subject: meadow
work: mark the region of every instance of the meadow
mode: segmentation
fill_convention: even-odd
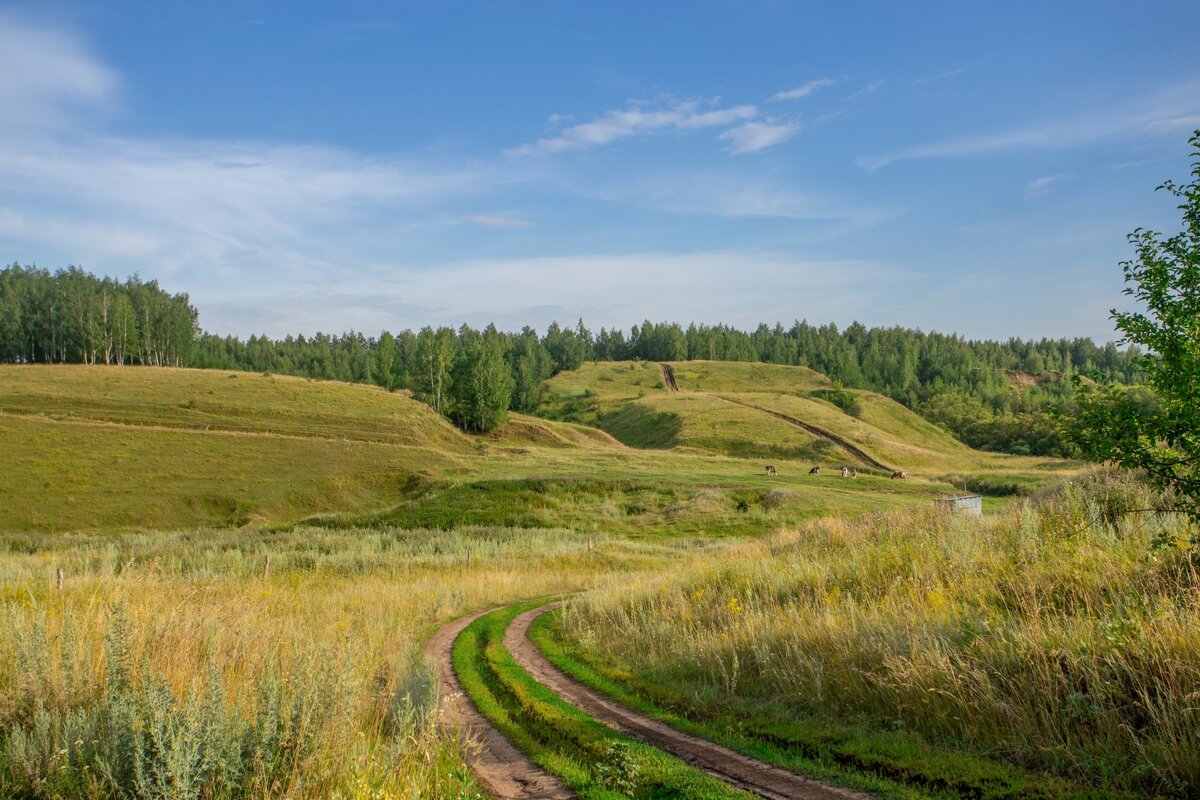
[[[823,440],[814,451],[811,435],[768,414],[698,392],[656,393],[688,433],[674,444],[645,441],[670,429],[644,416],[639,384],[663,380],[660,365],[594,364],[551,380],[542,414],[553,417],[562,402],[599,400],[608,413],[638,417],[645,436],[624,444],[602,430],[567,421],[511,413],[505,426],[484,436],[467,436],[404,391],[283,376],[208,370],[0,366],[0,458],[9,468],[0,472],[0,531],[176,530],[199,526],[265,527],[317,520],[320,524],[448,528],[463,524],[574,528],[656,536],[675,533],[749,533],[827,513],[855,513],[875,508],[928,502],[968,476],[1036,486],[1079,468],[1069,462],[972,452],[891,401],[865,392],[865,406],[883,408],[878,428],[821,401],[811,401],[823,424],[868,448],[911,436],[929,463],[904,455],[919,471],[920,481],[894,482],[866,474],[851,484],[830,473],[811,479],[806,473],[816,457],[829,468],[849,459]],[[809,369],[730,364],[732,376],[722,391],[732,397],[762,372],[778,385],[792,377],[802,386],[816,385]],[[702,364],[688,367],[719,375],[721,365]],[[768,458],[780,475],[768,480],[762,469]],[[592,394],[573,380],[601,387]],[[684,388],[690,373],[680,368]]]
[[[641,574],[717,545],[680,539],[668,545],[597,539],[566,530],[464,529],[453,533],[389,529],[337,531],[300,529],[250,536],[241,531],[156,532],[103,535],[29,534],[0,536],[0,594],[6,632],[0,646],[0,798],[164,797],[185,798],[291,797],[396,798],[480,796],[455,740],[435,725],[436,690],[420,657],[421,644],[437,625],[475,609],[540,595],[575,592],[614,572]],[[56,568],[66,574],[62,589],[56,588]]]
[[[1186,546],[1186,523],[1180,516],[1127,512],[1160,506],[1158,496],[1130,477],[1096,472],[982,519],[923,510],[897,510],[850,520],[836,517],[812,521],[634,584],[612,580],[566,606],[552,636],[579,678],[609,687],[719,738],[736,730],[735,745],[774,748],[776,759],[805,755],[812,770],[880,772],[924,793],[951,786],[948,796],[1010,797],[1191,797],[1200,783],[1200,714],[1196,706],[1200,667],[1200,566]],[[958,753],[973,754],[983,761],[963,762]]]
[[[991,479],[1029,492],[1080,471],[1077,463],[973,452],[887,399],[861,392],[855,416],[824,398],[829,383],[809,370],[754,365],[678,364],[679,392],[665,390],[659,364],[591,364],[551,380],[538,415],[511,414],[504,426],[486,435],[465,435],[404,391],[262,374],[176,369],[0,366],[0,615],[0,798],[479,797],[458,743],[434,723],[435,687],[419,655],[424,641],[438,625],[480,608],[601,587],[580,608],[598,608],[620,596],[641,597],[644,587],[733,557],[748,562],[774,530],[804,530],[831,515],[842,521],[883,509],[920,514],[962,478]],[[892,481],[868,469],[856,480],[806,474],[815,457],[830,467],[846,461],[847,453],[768,412],[776,406],[817,419],[821,427],[882,455],[916,464],[912,481]],[[649,774],[719,797],[723,793],[676,764],[641,752]],[[531,692],[493,650],[478,685]],[[624,752],[627,744],[581,722],[580,749]],[[579,778],[602,796],[611,790],[602,764]],[[1018,508],[1007,490],[987,499],[989,509]]]

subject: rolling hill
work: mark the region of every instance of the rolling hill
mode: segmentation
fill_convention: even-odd
[[[592,529],[641,535],[755,532],[815,516],[926,502],[953,489],[945,480],[981,474],[1029,484],[1051,479],[1071,464],[974,452],[907,410],[877,395],[859,391],[857,417],[818,396],[831,384],[809,369],[693,361],[673,365],[678,391],[669,390],[662,365],[651,363],[591,364],[548,380],[540,417],[512,414],[502,427],[484,436],[465,435],[406,392],[272,375],[204,370],[68,366],[0,368],[0,531],[90,531],[290,524],[302,520],[315,524],[448,528],[466,524]],[[829,471],[815,479],[805,474],[812,463],[858,465],[864,477],[845,482]],[[887,481],[878,465],[909,469],[916,481]],[[763,475],[764,459],[778,466],[777,478]]]
[[[843,465],[883,473],[898,468],[928,479],[964,473],[998,473],[1034,482],[1039,474],[1064,468],[1064,462],[1053,459],[1022,457],[975,451],[897,402],[866,390],[840,389],[855,400],[850,412],[827,400],[834,385],[828,378],[807,368],[762,364],[694,361],[662,365],[651,363],[593,363],[549,380],[540,415],[598,426],[631,447],[692,450],[743,458],[789,459],[837,468]],[[669,368],[675,387],[665,373]]]

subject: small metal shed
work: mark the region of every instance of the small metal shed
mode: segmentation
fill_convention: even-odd
[[[982,516],[982,496],[973,494],[965,494],[936,499],[935,502],[938,507],[954,513],[960,513],[978,516]]]

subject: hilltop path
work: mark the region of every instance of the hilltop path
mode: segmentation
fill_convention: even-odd
[[[459,635],[471,622],[496,609],[487,609],[454,621],[440,628],[429,641],[424,650],[425,661],[435,664],[439,686],[441,724],[457,729],[467,754],[467,761],[473,773],[491,797],[501,800],[565,800],[576,797],[557,777],[543,770],[512,744],[487,720],[466,695],[455,673],[452,658],[453,644]]]
[[[717,394],[703,393],[721,400],[768,414],[802,429],[815,436],[828,440],[869,466],[882,471],[893,472],[892,468],[879,461],[853,443],[829,431],[791,416],[726,396]],[[680,392],[673,368],[670,364],[661,363],[665,385],[669,392]]]
[[[668,390],[674,392],[678,392],[679,390],[675,377],[674,371],[672,366],[666,363],[661,364],[665,384]]]
[[[824,429],[785,414],[728,397],[720,395],[711,395],[719,399],[768,414],[803,429],[817,437],[827,439],[873,468],[884,471],[892,472],[893,468],[883,464],[857,446],[845,439]]]
[[[738,788],[770,800],[867,800],[870,796],[860,792],[828,785],[751,758],[714,743],[679,731],[651,718],[633,711],[602,696],[570,678],[551,664],[528,636],[529,628],[537,618],[562,604],[555,602],[533,609],[517,616],[505,632],[504,644],[518,665],[564,700],[611,727],[660,749]]]

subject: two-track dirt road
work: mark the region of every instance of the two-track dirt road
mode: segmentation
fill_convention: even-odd
[[[686,734],[599,695],[558,670],[543,655],[527,634],[534,620],[560,605],[554,602],[519,614],[505,632],[504,643],[518,665],[558,696],[611,727],[669,753],[731,785],[770,800],[869,800],[869,795],[815,781],[743,755],[703,739]],[[553,776],[541,770],[488,723],[463,694],[453,670],[450,655],[454,639],[469,623],[487,611],[448,624],[431,640],[425,651],[427,658],[436,663],[442,682],[443,696],[469,741],[480,742],[479,750],[468,750],[468,761],[484,785],[498,798],[557,798],[574,796]]]

